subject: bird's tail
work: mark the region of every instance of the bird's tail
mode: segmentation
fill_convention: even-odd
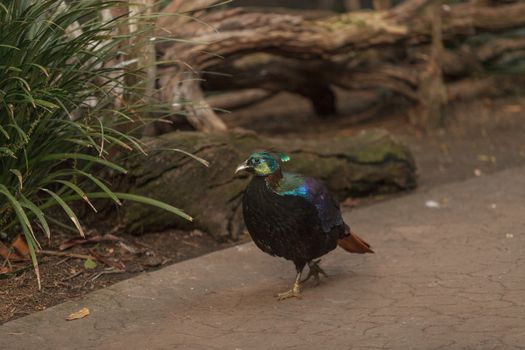
[[[347,235],[342,238],[338,240],[338,245],[345,250],[352,253],[364,254],[365,253],[374,253],[369,244],[362,239],[354,233],[347,227]]]

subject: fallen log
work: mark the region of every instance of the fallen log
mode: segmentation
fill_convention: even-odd
[[[244,228],[241,215],[241,196],[249,180],[247,175],[234,175],[234,168],[256,149],[273,148],[287,152],[292,160],[286,164],[286,170],[295,171],[321,179],[339,200],[351,197],[411,190],[416,184],[415,163],[408,148],[391,137],[387,132],[378,130],[361,133],[355,136],[322,141],[306,140],[290,140],[262,138],[247,132],[234,132],[210,134],[195,132],[174,132],[146,140],[149,156],[127,160],[129,172],[125,178],[114,181],[121,191],[149,196],[184,209],[196,219],[191,225],[171,214],[149,207],[128,203],[120,208],[119,215],[128,231],[136,233],[174,228],[198,228],[213,235],[217,240],[236,239],[242,234]],[[160,151],[174,148],[184,149],[210,161],[209,169],[179,153]]]
[[[190,120],[198,129],[210,131],[225,130],[201,92],[202,87],[212,90],[222,85],[230,90],[260,88],[273,92],[285,90],[302,95],[310,99],[317,113],[321,115],[330,115],[337,109],[330,85],[337,85],[346,89],[386,89],[406,98],[415,106],[425,106],[426,69],[431,56],[432,18],[440,17],[439,31],[446,46],[433,59],[439,66],[437,71],[442,72],[444,87],[449,90],[448,84],[489,74],[496,64],[510,66],[519,60],[525,60],[524,34],[516,30],[525,25],[525,3],[521,2],[489,7],[472,2],[435,7],[435,11],[419,11],[431,1],[425,0],[409,0],[394,8],[381,11],[356,11],[326,18],[308,18],[295,14],[251,12],[241,8],[212,11],[191,12],[200,19],[180,27],[180,23],[162,19],[162,28],[182,36],[191,42],[158,42],[157,49],[165,62],[176,62],[160,67],[161,98],[168,103],[178,99],[196,101],[198,108],[191,111]],[[201,71],[214,71],[232,75],[231,80],[221,76],[201,75]],[[258,61],[261,54],[272,58],[264,62]]]
[[[207,97],[208,102],[213,109],[218,110],[228,110],[228,111],[237,109],[252,105],[266,100],[274,96],[276,92],[272,92],[262,89],[247,89],[247,90],[232,92],[210,96],[211,97]]]

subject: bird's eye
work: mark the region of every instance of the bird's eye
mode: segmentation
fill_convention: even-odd
[[[253,158],[255,159],[252,159],[252,164],[256,165],[260,163],[260,159],[256,158]]]

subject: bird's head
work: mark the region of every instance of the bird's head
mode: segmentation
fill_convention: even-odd
[[[280,161],[288,161],[290,158],[286,155],[282,153],[277,153],[275,157],[270,151],[259,151],[251,154],[246,161],[239,165],[236,169],[235,173],[238,173],[240,171],[247,171],[257,176],[268,176],[277,172],[280,168]]]

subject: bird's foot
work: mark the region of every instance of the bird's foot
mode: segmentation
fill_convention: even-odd
[[[282,293],[278,293],[276,296],[279,301],[295,297],[296,298],[301,298],[300,287],[301,286],[297,283],[295,283],[292,289],[288,291]]]
[[[320,276],[318,275],[322,275],[325,277],[329,277],[319,265],[321,259],[317,259],[319,260],[312,260],[312,261],[308,263],[309,267],[309,272],[307,276],[301,283],[303,283],[307,281],[312,277],[314,278],[314,282],[316,286],[320,283]]]

